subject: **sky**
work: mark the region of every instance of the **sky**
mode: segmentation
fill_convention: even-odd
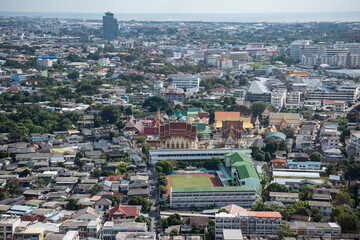
[[[301,12],[360,12],[360,0],[268,0],[0,0],[0,11],[35,12],[76,12],[81,13],[86,12],[93,13],[110,11],[117,13],[278,13]]]

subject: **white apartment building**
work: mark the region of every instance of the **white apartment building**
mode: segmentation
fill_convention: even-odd
[[[235,89],[234,93],[234,97],[237,98],[244,98],[246,94],[246,90],[242,89]]]
[[[302,55],[302,48],[307,45],[310,45],[310,40],[297,40],[293,42],[292,41],[290,48],[290,57],[291,57],[297,60],[300,60]]]
[[[214,157],[221,159],[225,159],[225,154],[230,153],[238,152],[239,153],[243,153],[250,157],[252,150],[250,149],[181,149],[176,150],[174,149],[159,149],[157,150],[150,150],[150,160],[152,164],[154,164],[159,161],[164,160],[172,159],[180,161],[184,161],[184,160],[188,161],[209,160]]]
[[[323,102],[325,100],[344,100],[349,101],[347,102],[351,104],[355,103],[359,94],[359,87],[355,86],[341,86],[334,91],[330,91],[323,89],[318,88],[316,89],[308,90],[307,95],[307,99],[310,100],[319,100]]]
[[[330,149],[338,149],[339,145],[339,138],[340,134],[337,129],[338,127],[338,123],[334,122],[325,122],[322,127],[320,132],[321,146],[321,151],[324,152]]]
[[[98,60],[98,64],[101,66],[108,66],[110,63],[110,59],[108,58],[101,58]]]
[[[198,76],[189,74],[172,74],[168,76],[168,78],[172,78],[172,84],[176,85],[177,88],[190,88],[199,87],[200,82],[200,78]]]
[[[346,149],[349,156],[359,156],[360,150],[360,131],[352,130],[350,132],[350,136],[349,143],[347,145],[347,149]]]
[[[246,211],[245,209],[241,209],[236,212],[229,213],[222,212],[215,215],[215,239],[218,240],[222,239],[224,229],[240,229],[244,235],[256,234],[257,235],[265,236],[277,234],[279,225],[281,224],[281,220],[282,216],[279,212],[266,212]]]
[[[294,91],[292,92],[287,92],[286,101],[289,104],[299,104],[301,101],[301,95],[302,93],[298,91]]]
[[[256,191],[255,187],[251,186],[224,186],[220,187],[170,187],[170,207],[175,208],[188,209],[192,207],[197,207],[201,208],[208,205],[223,206],[231,204],[235,204],[244,207],[248,208],[254,205],[256,201]]]
[[[52,67],[53,65],[53,60],[47,59],[38,59],[36,60],[37,66],[46,67]]]
[[[299,195],[298,193],[280,192],[270,192],[269,194],[270,198],[272,201],[276,201],[280,202],[284,204],[292,204],[296,201],[298,200]]]
[[[281,109],[284,105],[286,101],[286,91],[273,91],[271,94],[271,105],[275,106],[277,109]]]

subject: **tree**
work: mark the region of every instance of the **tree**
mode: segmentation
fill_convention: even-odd
[[[68,73],[67,77],[70,79],[78,79],[80,74],[79,73],[78,71],[70,71],[72,72]]]
[[[224,212],[228,214],[231,213],[226,209],[222,208],[218,211],[220,212]]]
[[[278,150],[281,151],[286,151],[288,154],[290,150],[289,149],[285,141],[281,141],[279,144],[279,146]]]
[[[150,230],[150,226],[151,222],[149,218],[147,218],[142,215],[141,215],[135,219],[135,222],[142,222],[147,224],[148,230]]]
[[[43,188],[46,184],[45,180],[41,178],[40,178],[35,182],[37,183],[39,188]]]
[[[115,124],[118,120],[120,116],[121,112],[119,108],[113,105],[109,106],[105,106],[100,112],[99,115],[103,121],[105,121],[111,124]]]
[[[97,183],[91,187],[90,191],[91,195],[96,195],[102,188],[103,187],[99,184]]]
[[[111,199],[110,199],[112,202],[112,206],[116,206],[121,203],[121,199],[117,196],[116,195],[112,195]]]
[[[166,194],[167,193],[167,189],[164,185],[160,185],[159,188],[160,194]]]
[[[130,116],[131,115],[133,114],[133,111],[131,107],[127,107],[125,110],[126,115]]]
[[[150,155],[149,156],[149,152],[151,149],[151,145],[148,143],[144,142],[143,144],[142,142],[142,152],[148,159]]]
[[[149,213],[151,209],[152,203],[148,200],[147,199],[140,196],[133,196],[129,202],[127,203],[130,205],[141,205],[142,207],[141,211],[145,213]]]
[[[182,224],[181,217],[179,214],[176,213],[171,215],[167,218],[168,226],[180,225]]]
[[[171,236],[178,235],[178,233],[179,233],[177,229],[172,229],[170,232],[170,234]]]
[[[96,170],[95,168],[91,174],[92,177],[99,178],[101,175],[101,170],[98,168],[96,168]]]
[[[265,150],[264,148],[265,152],[270,152],[272,154],[274,153],[278,150],[279,144],[275,141],[271,139],[266,143]]]
[[[23,171],[19,173],[19,177],[26,177],[31,175],[31,171],[28,169],[24,169]]]
[[[342,233],[359,233],[360,229],[360,222],[358,217],[354,214],[346,212],[342,212],[336,219],[339,224],[341,227]]]
[[[75,199],[70,199],[66,206],[66,209],[71,210],[77,210],[78,208],[77,203],[79,202]]]
[[[317,208],[311,208],[312,215],[311,216],[311,220],[314,222],[320,222],[322,219],[322,214],[321,214],[319,209]]]
[[[19,194],[20,192],[20,181],[18,180],[9,180],[11,181],[7,181],[6,186],[5,184],[4,190],[8,192],[11,195]]]
[[[268,152],[266,152],[265,155],[265,161],[270,162],[271,160],[271,154]]]
[[[295,132],[294,128],[286,127],[288,128],[283,128],[279,131],[285,134],[287,138],[293,138],[295,134]]]
[[[161,228],[164,229],[168,228],[169,225],[168,224],[167,218],[162,218],[161,221]]]
[[[289,192],[289,190],[287,186],[282,184],[276,183],[278,182],[274,182],[270,184],[269,184],[267,188],[265,189],[268,190],[270,192]]]
[[[285,225],[281,224],[280,226],[279,224],[279,228],[278,233],[279,237],[283,238],[288,237],[297,237],[299,234],[292,231],[291,230],[289,226],[287,225]]]
[[[167,160],[160,160],[162,161],[158,161],[155,165],[156,166],[158,166],[162,168],[162,172],[165,173],[171,172],[173,170],[173,166],[171,162]]]
[[[313,200],[312,199],[312,194],[309,192],[303,192],[305,193],[300,193],[299,199],[303,201]]]
[[[268,105],[264,102],[258,101],[259,102],[254,102],[251,108],[253,110],[253,114],[255,117],[261,115],[264,111]]]
[[[336,195],[335,203],[339,205],[346,204],[350,206],[352,206],[353,205],[352,200],[350,196],[349,192],[343,189]]]
[[[261,150],[255,153],[254,154],[253,156],[255,160],[260,161],[265,161],[265,152]]]
[[[315,161],[319,162],[322,157],[321,153],[317,152],[312,152],[314,153],[311,153],[309,157],[311,161]]]
[[[142,105],[144,109],[148,109],[149,112],[156,112],[159,108],[160,110],[161,111],[170,109],[169,103],[167,101],[162,98],[158,96],[155,96],[148,98],[144,101],[143,105]]]

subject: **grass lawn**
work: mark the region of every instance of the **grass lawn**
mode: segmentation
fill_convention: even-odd
[[[209,177],[210,176],[194,175],[190,175],[186,176],[170,176],[169,181],[170,179],[170,186],[173,187],[210,187],[214,186],[212,182]]]

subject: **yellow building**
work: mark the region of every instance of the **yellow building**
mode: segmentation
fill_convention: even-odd
[[[245,129],[249,129],[253,128],[253,124],[251,122],[251,118],[241,117],[240,112],[215,112],[215,120],[214,127],[219,129],[222,128],[223,121],[239,121],[243,122],[243,128]]]

